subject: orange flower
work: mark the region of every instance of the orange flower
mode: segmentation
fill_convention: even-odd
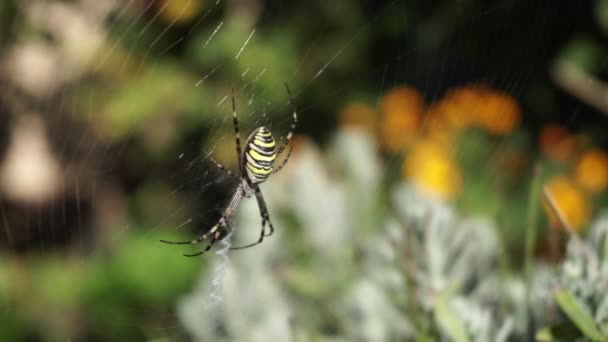
[[[421,127],[426,134],[438,131],[447,132],[450,130],[450,127],[443,117],[443,113],[439,105],[440,104],[432,104],[427,111],[421,123]]]
[[[590,204],[582,192],[566,177],[560,175],[552,178],[546,183],[545,187],[554,201],[558,211],[567,223],[574,229],[580,231],[589,220],[591,213],[591,209]],[[560,224],[555,214],[548,204],[543,199],[543,205],[553,226],[563,229]]]
[[[504,135],[509,133],[519,124],[520,118],[520,110],[518,104],[512,97],[505,93],[491,90],[484,90],[477,109],[477,123],[490,134],[497,135]]]
[[[346,128],[360,128],[373,135],[376,130],[376,117],[377,115],[374,109],[365,103],[356,102],[348,105],[343,109],[339,116],[339,126]]]
[[[575,138],[571,136],[565,128],[555,123],[552,123],[545,126],[541,131],[539,135],[539,145],[542,153],[552,160],[562,162],[567,162],[573,158],[576,148],[576,142]]]
[[[431,123],[427,128],[425,138],[429,140],[437,143],[441,145],[445,148],[450,148],[454,140],[453,132],[449,130],[444,128],[440,125],[434,126],[433,127],[434,123]]]
[[[441,117],[453,128],[458,129],[462,129],[470,127],[475,120],[481,98],[480,93],[480,88],[477,86],[465,86],[450,91],[443,100],[438,103],[437,110],[441,113]]]
[[[579,185],[586,190],[592,193],[597,193],[603,191],[608,185],[608,156],[600,150],[591,150],[582,155],[577,162],[574,172],[574,178]]]
[[[415,145],[404,161],[402,168],[402,173],[405,178],[410,180],[426,194],[444,199],[451,199],[460,193],[462,185],[461,175],[457,164],[453,161],[452,157],[446,148],[440,144],[432,141],[424,141]]]
[[[421,95],[415,89],[407,87],[402,87],[391,90],[381,100],[380,107],[383,114],[381,128],[381,137],[383,145],[390,151],[395,152],[400,152],[408,143],[412,142],[418,131],[421,114],[424,108],[424,101]]]
[[[459,130],[469,126],[471,121],[468,112],[465,108],[454,102],[443,98],[442,100],[432,105],[428,110],[426,114],[427,117],[422,125],[429,131],[437,129],[446,131],[451,130]]]
[[[446,125],[446,127],[457,130],[465,129],[475,124],[479,126],[491,134],[498,135],[503,135],[509,133],[519,124],[520,118],[520,112],[519,107],[514,99],[507,94],[478,85],[472,85],[451,90],[443,99],[432,106],[426,114],[430,117],[436,117]]]

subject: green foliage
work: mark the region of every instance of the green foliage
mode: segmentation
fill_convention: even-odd
[[[158,316],[170,311],[175,298],[189,288],[199,267],[199,263],[184,263],[181,255],[167,248],[165,253],[158,253],[162,246],[156,243],[160,237],[167,238],[167,234],[126,234],[124,242],[108,253],[107,257],[88,260],[85,268],[81,263],[67,260],[63,257],[47,255],[44,259],[35,258],[28,263],[29,273],[32,278],[25,287],[18,286],[22,282],[14,268],[5,265],[2,279],[10,282],[2,291],[6,300],[2,305],[3,315],[0,332],[3,341],[18,340],[36,325],[47,326],[45,340],[65,339],[65,333],[73,334],[85,327],[73,325],[79,321],[84,325],[90,324],[95,334],[112,340],[118,336],[130,339],[140,339],[144,336],[151,336],[145,329],[153,327]],[[80,316],[77,321],[75,315]]]
[[[435,317],[439,326],[445,333],[449,339],[459,342],[464,342],[469,341],[466,331],[460,318],[451,308],[448,303],[447,296],[438,298],[434,309]]]
[[[32,335],[28,336],[28,325],[24,322],[23,318],[16,314],[11,308],[7,306],[0,314],[0,339],[4,341],[15,341],[24,340],[29,337],[32,337]]]
[[[605,46],[587,37],[579,37],[568,44],[562,51],[560,58],[560,62],[568,62],[581,69],[590,72],[595,73],[603,70],[603,62],[608,51]]]
[[[374,159],[373,144],[363,134],[341,132],[330,146],[327,163],[313,146],[304,146],[290,164],[291,171],[277,176],[263,186],[269,205],[282,211],[280,215],[275,214],[275,224],[285,228],[256,248],[243,253],[230,254],[226,275],[222,278],[220,290],[223,302],[209,308],[210,285],[217,275],[212,270],[201,278],[200,286],[180,305],[180,317],[190,335],[199,340],[239,340],[254,333],[262,339],[285,339],[295,334],[305,339],[324,339],[341,336],[349,339],[378,340],[404,339],[409,340],[502,341],[523,340],[536,333],[538,338],[546,340],[552,336],[597,337],[600,314],[581,319],[581,310],[572,310],[571,296],[565,289],[556,297],[551,289],[563,282],[569,259],[561,266],[547,267],[535,262],[529,280],[500,262],[500,238],[491,220],[478,217],[461,218],[446,205],[420,197],[412,187],[405,184],[392,188],[391,210],[380,215],[383,224],[367,227],[368,222],[357,218],[360,211],[374,211],[373,203],[361,200],[361,196],[374,197],[381,192],[378,182],[380,171],[362,167]],[[254,203],[245,203],[236,222],[238,230],[233,240],[240,241],[256,238],[258,212]],[[563,307],[566,316],[546,314],[554,307]],[[583,327],[580,333],[567,327],[564,323]],[[539,323],[549,329],[530,331]],[[290,196],[283,197],[283,187],[290,188]],[[601,303],[601,299],[594,296],[590,303]],[[296,221],[299,230],[289,228]],[[201,323],[200,316],[212,317]],[[276,317],[291,317],[277,322]],[[334,165],[329,170],[322,165]]]
[[[26,215],[12,214],[10,199],[2,197],[2,230],[16,220],[23,249],[0,251],[0,340],[123,340],[180,339],[181,329],[194,340],[333,340],[501,341],[575,339],[605,340],[608,332],[606,219],[600,219],[580,243],[570,241],[565,260],[546,265],[536,258],[546,225],[537,199],[545,177],[571,168],[538,157],[533,132],[547,120],[580,112],[581,105],[556,88],[545,72],[553,62],[567,62],[601,78],[608,52],[600,35],[608,30],[608,0],[595,1],[594,13],[601,32],[591,25],[564,29],[562,5],[551,5],[555,12],[541,13],[544,25],[527,26],[529,6],[506,2],[488,7],[476,1],[452,2],[269,2],[202,1],[201,10],[184,23],[161,15],[164,1],[133,1],[106,18],[102,8],[75,1],[49,1],[40,9],[38,1],[22,2],[0,1],[0,36],[2,83],[26,93],[25,101],[6,90],[0,102],[7,118],[36,111],[49,123],[49,145],[67,175],[58,198],[45,203],[53,214],[63,212],[75,195],[78,207],[76,230],[52,215],[48,226],[80,234],[47,249],[35,250],[26,221],[49,221],[26,204]],[[348,98],[377,101],[383,91],[403,82],[423,91],[429,101],[454,85],[481,80],[509,90],[523,110],[525,127],[500,139],[472,129],[453,143],[464,180],[462,197],[453,206],[420,196],[413,185],[402,181],[396,155],[381,159],[373,139],[361,133],[336,131],[335,118]],[[208,179],[203,153],[213,149],[217,159],[234,160],[229,95],[234,87],[243,135],[265,119],[280,133],[289,121],[283,82],[291,85],[302,117],[297,132],[323,142],[322,149],[302,138],[287,169],[262,185],[277,232],[258,247],[230,254],[229,264],[213,251],[199,259],[184,259],[181,254],[202,246],[174,247],[157,241],[190,239],[204,227],[174,237],[173,230],[185,222],[197,222],[224,205],[221,195],[203,186],[214,183],[230,188],[225,178]],[[9,57],[24,48],[32,59],[51,64],[53,84],[40,95],[8,76],[14,71]],[[63,45],[86,28],[107,38],[88,66],[69,64],[80,59]],[[256,240],[260,221],[254,200],[244,202],[234,222],[234,244]],[[526,156],[522,169],[505,171],[498,161],[507,149]],[[210,308],[210,293],[219,277],[222,302]],[[87,21],[82,27],[55,18],[56,13]],[[89,47],[83,36],[68,42],[79,48]],[[63,126],[64,114],[75,127],[87,127],[84,131]],[[532,162],[537,160],[543,175],[533,175]],[[580,116],[575,119],[595,123],[597,116]],[[599,203],[607,202],[607,194],[598,194]],[[519,269],[524,254],[526,274]],[[42,71],[32,68],[43,81]]]
[[[566,290],[557,290],[554,295],[557,303],[568,317],[579,329],[586,337],[593,341],[601,341],[606,340],[608,336],[605,336],[600,332],[593,319],[578,303],[576,299]]]
[[[134,130],[141,129],[145,122],[158,115],[168,113],[197,112],[197,117],[204,119],[204,115],[200,112],[201,105],[204,101],[206,92],[193,86],[197,81],[174,61],[169,60],[164,62],[151,65],[143,61],[136,65],[138,73],[131,71],[125,73],[125,79],[116,86],[106,89],[102,87],[93,86],[77,92],[74,101],[79,106],[83,106],[83,113],[89,113],[86,109],[93,105],[97,113],[104,113],[95,117],[105,134],[119,139],[134,133]],[[84,101],[82,99],[88,99],[94,102]],[[174,101],[177,97],[181,101]]]
[[[561,289],[555,294],[556,299],[563,311],[585,336],[593,340],[605,340],[608,335],[608,301],[606,297],[605,285],[608,280],[608,260],[605,253],[608,247],[605,238],[608,231],[605,224],[607,220],[603,217],[591,227],[587,241],[571,240],[568,246],[568,255],[560,271],[559,285]]]
[[[595,9],[594,13],[596,17],[597,22],[603,31],[604,34],[608,34],[608,1],[604,0],[597,0],[595,3]]]

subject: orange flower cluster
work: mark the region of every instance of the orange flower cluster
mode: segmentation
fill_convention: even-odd
[[[538,141],[541,152],[551,160],[561,162],[567,162],[573,159],[576,152],[577,145],[576,140],[564,127],[554,123],[552,123],[545,126],[541,131],[539,135],[539,141]]]
[[[461,174],[459,166],[454,160],[450,149],[446,148],[449,138],[448,134],[440,134],[447,132],[445,123],[437,121],[437,128],[442,128],[432,131],[436,134],[423,136],[421,128],[424,124],[422,120],[426,107],[423,98],[415,89],[407,87],[400,87],[390,91],[381,99],[380,106],[382,117],[380,128],[381,142],[385,149],[391,152],[398,153],[403,151],[407,148],[411,147],[404,160],[402,167],[402,174],[404,178],[410,181],[421,191],[427,195],[445,200],[454,198],[460,193],[462,186]]]
[[[509,94],[483,86],[473,85],[451,90],[439,101],[427,107],[423,98],[417,90],[411,87],[403,86],[395,88],[389,91],[381,98],[379,106],[380,117],[379,138],[383,147],[389,152],[400,153],[418,139],[423,132],[428,137],[437,137],[444,142],[451,137],[453,132],[472,127],[478,127],[493,135],[505,135],[513,131],[519,125],[521,113],[517,103]],[[376,132],[375,122],[378,115],[374,108],[364,103],[353,103],[343,109],[339,121],[342,127],[358,127],[370,132]]]
[[[402,168],[402,173],[405,178],[413,182],[421,189],[431,195],[450,200],[460,193],[462,186],[460,166],[455,162],[450,147],[456,133],[471,127],[478,127],[493,135],[506,135],[516,128],[520,120],[520,109],[514,99],[505,93],[477,85],[453,89],[441,100],[427,107],[423,98],[415,88],[405,86],[397,87],[387,92],[381,99],[379,105],[379,113],[369,105],[362,103],[353,103],[344,108],[339,117],[340,125],[345,128],[357,127],[373,134],[377,132],[379,141],[385,150],[392,153],[402,153],[408,150]],[[379,116],[380,121],[378,127],[374,124]]]
[[[558,175],[551,178],[545,185],[545,189],[547,190],[554,201],[557,209],[563,218],[574,230],[579,231],[583,229],[584,225],[588,222],[591,215],[591,206],[589,200],[585,195],[576,185],[572,180],[562,175]],[[546,202],[542,203],[553,227],[558,227],[563,230],[555,214]]]
[[[376,112],[374,108],[365,103],[360,102],[356,102],[348,105],[343,109],[339,116],[339,125],[344,128],[349,129],[354,128],[361,129],[373,136],[376,131]]]
[[[408,145],[415,140],[418,132],[422,114],[425,108],[423,97],[414,88],[406,87],[400,87],[390,91],[381,99],[380,106],[382,115],[381,126],[381,140],[386,149],[392,152],[401,152]]]
[[[365,103],[354,103],[344,108],[340,116],[341,127],[359,127],[373,134],[378,132],[378,138],[384,150],[394,153],[406,153],[402,167],[402,176],[429,195],[444,199],[454,199],[462,190],[462,179],[460,167],[456,162],[451,149],[455,136],[469,128],[478,128],[493,136],[505,136],[518,127],[521,119],[521,110],[513,97],[503,92],[479,84],[452,89],[440,100],[428,106],[416,89],[403,86],[390,90],[381,99],[378,111]],[[551,160],[559,162],[574,162],[571,176],[555,176],[545,184],[563,218],[575,229],[580,230],[589,221],[592,211],[589,196],[608,189],[608,154],[596,149],[589,150],[577,156],[584,144],[560,125],[549,124],[541,130],[538,141],[541,152]],[[522,171],[527,163],[525,155],[514,150],[508,150],[497,161],[503,170]],[[548,216],[558,226],[554,213],[545,205]]]
[[[590,213],[593,209],[589,199],[593,195],[605,191],[608,186],[608,156],[605,152],[596,149],[592,149],[582,154],[577,160],[570,176],[556,176],[547,183],[547,189],[551,192],[558,210],[562,212],[569,224],[576,230],[581,230],[588,221],[590,217]],[[558,223],[555,219],[551,210],[547,209],[548,214],[555,226],[559,227]]]
[[[570,225],[578,231],[583,229],[590,218],[590,214],[593,208],[590,200],[592,196],[600,193],[608,188],[608,154],[601,150],[588,147],[589,143],[584,136],[575,136],[569,133],[565,127],[554,123],[550,123],[543,127],[539,133],[538,142],[541,153],[550,160],[559,163],[564,163],[573,169],[568,176],[556,176],[550,179],[546,185],[548,190],[552,192],[552,186],[557,188],[552,195],[558,210],[562,213]],[[555,227],[560,227],[551,210],[546,208],[547,214]]]
[[[443,127],[449,128],[455,130],[460,130],[471,127],[479,127],[488,133],[494,135],[505,135],[513,131],[519,124],[521,115],[519,107],[516,101],[508,94],[483,86],[469,86],[455,89],[451,91],[442,99],[438,102],[432,105],[427,113],[428,119],[434,123],[443,123]],[[438,126],[436,125],[431,125],[430,130]]]
[[[598,150],[590,150],[582,155],[578,160],[575,166],[573,177],[577,184],[589,193],[598,193],[605,190],[608,185],[608,155],[602,151]]]
[[[428,140],[423,140],[415,145],[412,150],[405,159],[402,168],[402,173],[405,178],[410,180],[424,193],[432,197],[437,197],[444,200],[453,198],[461,192],[462,182],[459,166],[455,163],[449,149],[446,149],[444,145]]]

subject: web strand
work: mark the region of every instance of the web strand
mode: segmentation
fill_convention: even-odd
[[[228,253],[230,249],[231,245],[231,239],[232,232],[230,232],[220,241],[222,248],[217,250],[214,254],[219,257],[218,263],[214,269],[211,290],[208,296],[209,301],[206,306],[208,308],[215,306],[223,302],[223,298],[221,294],[223,281],[226,272],[226,268],[229,262],[229,257]]]

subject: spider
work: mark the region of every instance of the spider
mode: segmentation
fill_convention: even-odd
[[[230,221],[242,199],[249,198],[255,195],[258,205],[262,221],[262,228],[259,239],[255,242],[243,246],[229,248],[232,250],[248,248],[261,243],[264,238],[273,234],[274,230],[263,195],[259,187],[270,175],[278,172],[285,166],[290,157],[293,148],[291,145],[283,162],[274,169],[275,161],[286,149],[293,135],[297,122],[297,113],[289,87],[285,84],[290,104],[293,110],[291,127],[282,145],[277,149],[272,133],[265,127],[260,127],[253,131],[246,140],[244,150],[241,145],[235,102],[234,90],[232,90],[232,101],[233,123],[235,134],[237,161],[239,168],[239,175],[235,174],[210,156],[210,160],[221,170],[229,176],[238,180],[239,184],[229,203],[223,212],[218,222],[205,233],[193,240],[189,241],[176,242],[161,240],[161,242],[171,244],[198,244],[210,238],[211,240],[204,250],[193,254],[184,254],[184,256],[191,257],[200,255],[211,249],[213,245],[230,231]],[[266,233],[266,224],[270,230]]]

